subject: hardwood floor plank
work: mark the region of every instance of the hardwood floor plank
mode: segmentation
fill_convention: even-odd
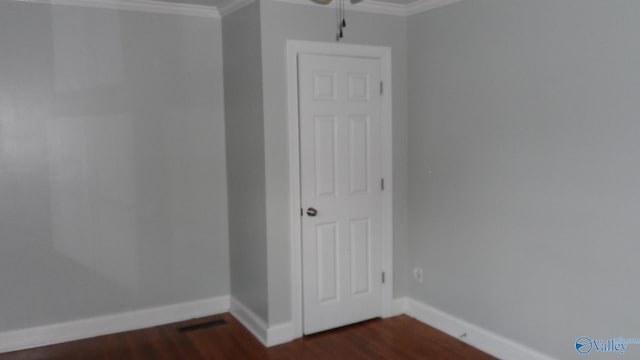
[[[342,359],[357,360],[397,359],[456,360],[490,360],[494,358],[458,340],[407,316],[373,320],[313,335],[271,348],[266,348],[229,313],[215,316],[150,328],[10,353],[0,354],[0,360],[84,360],[88,359],[115,360],[235,360],[240,359],[263,360],[338,360]],[[196,325],[220,319],[226,320],[226,324],[180,332],[181,327]]]

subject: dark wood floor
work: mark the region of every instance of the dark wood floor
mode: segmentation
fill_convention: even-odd
[[[475,349],[456,339],[406,316],[400,316],[383,320],[374,320],[310,336],[285,344],[267,349],[260,344],[238,321],[229,314],[215,316],[141,330],[122,333],[11,353],[0,354],[1,360],[90,359],[117,360],[160,359],[178,359],[182,360],[219,359],[318,360],[363,359],[465,359],[482,360],[494,358]],[[218,319],[224,319],[228,324],[184,332],[177,331],[182,327]]]

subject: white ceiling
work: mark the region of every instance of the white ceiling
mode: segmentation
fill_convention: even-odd
[[[189,4],[204,5],[220,7],[227,5],[234,0],[159,0],[161,1],[177,3]],[[407,5],[415,2],[419,0],[376,0],[376,2],[383,2],[393,4]],[[312,0],[299,0],[302,3],[309,2]],[[368,0],[364,0],[365,2]]]

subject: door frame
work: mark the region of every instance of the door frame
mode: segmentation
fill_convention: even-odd
[[[287,40],[286,49],[288,116],[288,148],[290,216],[290,229],[289,233],[291,277],[291,302],[293,333],[293,338],[303,337],[302,230],[302,221],[300,213],[302,208],[301,195],[298,84],[298,55],[303,54],[358,57],[379,60],[381,65],[381,78],[383,82],[383,95],[381,99],[382,171],[384,181],[384,190],[382,194],[382,222],[381,226],[382,254],[382,269],[385,274],[385,282],[382,286],[382,307],[380,313],[382,317],[392,316],[393,280],[393,159],[392,136],[392,86],[391,47],[385,47],[292,40]]]

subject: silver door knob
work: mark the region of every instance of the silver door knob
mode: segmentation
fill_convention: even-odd
[[[315,217],[317,214],[317,210],[312,207],[309,207],[307,211],[307,215],[311,217]]]

